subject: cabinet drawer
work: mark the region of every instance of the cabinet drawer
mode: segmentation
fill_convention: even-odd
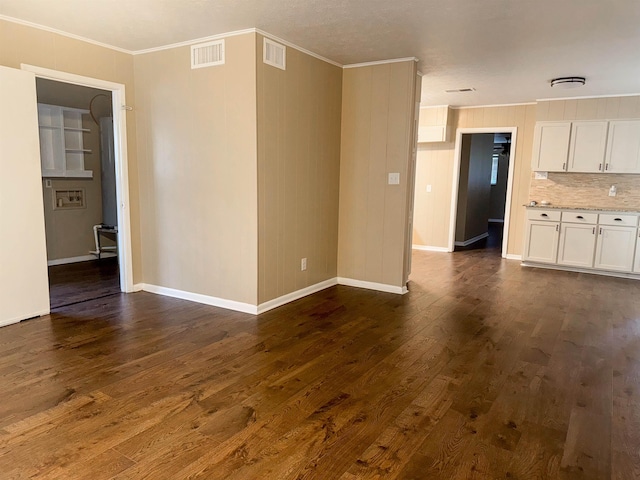
[[[571,223],[596,224],[598,219],[598,214],[594,213],[581,212],[571,211],[562,211],[561,222]]]
[[[527,218],[530,220],[539,220],[560,221],[561,215],[561,210],[548,209],[532,208],[527,210]]]
[[[600,214],[599,219],[599,224],[604,225],[632,226],[633,227],[637,226],[638,220],[637,215],[621,214]]]

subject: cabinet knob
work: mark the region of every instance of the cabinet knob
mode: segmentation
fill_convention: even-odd
[[[544,217],[548,217],[548,214],[544,213],[542,213],[541,216]]]
[[[578,219],[583,220],[584,218],[583,216],[579,215],[575,217]]]
[[[602,163],[600,163],[598,169],[600,172],[602,169]]]
[[[608,170],[609,164],[607,164],[609,163],[605,164],[605,170]]]
[[[595,234],[595,227],[593,227],[592,232],[592,234]]]
[[[622,219],[620,218],[615,218],[614,221],[622,221]]]

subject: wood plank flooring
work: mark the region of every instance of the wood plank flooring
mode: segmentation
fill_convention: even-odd
[[[48,267],[51,310],[64,306],[110,295],[120,292],[118,265],[118,261],[116,257],[102,259]]]
[[[640,281],[522,268],[518,262],[500,259],[495,250],[473,250],[451,254],[415,252],[410,292],[403,296],[337,286],[256,317],[147,293],[119,294],[58,309],[53,315],[0,329],[0,478],[5,479],[490,479],[640,479]]]

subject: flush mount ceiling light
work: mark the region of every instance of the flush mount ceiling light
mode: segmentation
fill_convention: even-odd
[[[550,83],[552,88],[553,87],[561,88],[565,89],[572,88],[576,88],[584,85],[586,81],[585,77],[560,77],[558,78],[552,79]]]

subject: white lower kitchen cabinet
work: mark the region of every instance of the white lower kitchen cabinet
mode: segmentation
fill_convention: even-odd
[[[638,233],[638,234],[636,238],[636,251],[634,265],[634,273],[640,273],[640,230],[639,228]]]
[[[558,257],[557,264],[562,265],[584,268],[589,268],[593,267],[596,242],[596,233],[597,227],[594,225],[585,225],[566,223],[562,223],[561,228],[558,252]]]
[[[637,229],[633,227],[625,227],[601,225],[598,231],[598,235],[594,265],[595,268],[610,271],[631,272],[633,268],[634,256]]]
[[[557,259],[559,231],[559,222],[547,221],[529,220],[527,223],[527,228],[525,244],[525,250],[523,256],[524,261],[555,264]]]

